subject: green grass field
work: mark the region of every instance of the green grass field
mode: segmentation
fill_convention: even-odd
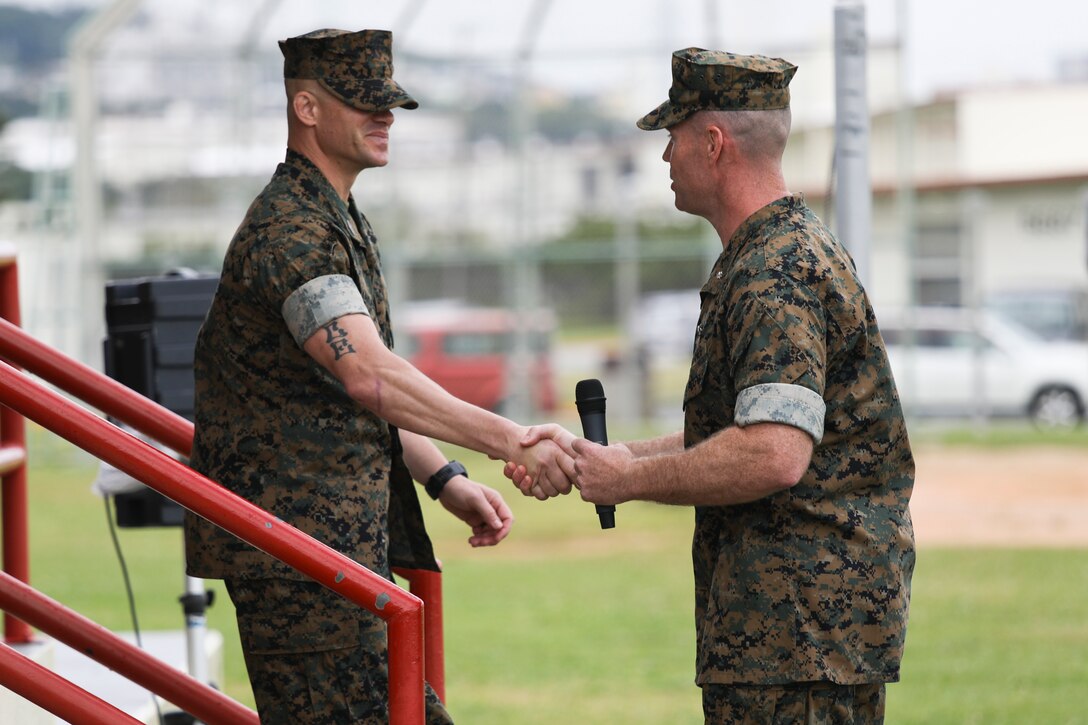
[[[460,723],[702,723],[698,689],[693,684],[694,652],[689,544],[691,511],[636,503],[619,507],[616,530],[601,532],[592,507],[571,496],[543,503],[521,497],[502,477],[497,464],[459,450],[455,453],[476,477],[504,491],[518,519],[512,535],[496,549],[471,550],[464,541],[468,531],[428,499],[423,504],[444,569],[447,688],[450,710]],[[1088,550],[923,549],[919,552],[902,682],[889,688],[888,723],[1088,723]],[[119,566],[112,547],[102,501],[90,491],[96,464],[82,453],[37,430],[31,438],[31,582],[43,592],[113,630],[132,629]],[[180,529],[120,529],[119,535],[135,589],[140,625],[145,630],[182,628],[178,597],[184,588]],[[229,601],[218,582],[207,583],[220,595],[209,614],[209,626],[222,631],[226,639],[227,693],[252,706]]]

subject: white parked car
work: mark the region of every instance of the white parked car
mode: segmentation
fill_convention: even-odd
[[[986,298],[984,305],[996,313],[1029,329],[1048,340],[1060,340],[1088,342],[1088,286],[1056,283],[1047,286],[1014,288],[995,291]]]
[[[1088,393],[1088,343],[1048,341],[991,312],[954,308],[921,307],[910,310],[877,310],[877,317],[904,407],[908,414],[957,416],[981,414],[988,416],[1027,416],[1039,427],[1074,427],[1083,421]]]

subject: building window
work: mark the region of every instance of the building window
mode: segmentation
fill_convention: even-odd
[[[964,260],[962,226],[954,223],[929,224],[923,223],[916,229],[914,277],[916,303],[922,305],[960,305],[963,301],[963,272]]]

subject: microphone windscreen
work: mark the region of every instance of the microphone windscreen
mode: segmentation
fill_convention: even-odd
[[[586,400],[596,398],[604,398],[603,384],[597,379],[585,379],[577,382],[575,392],[576,400]]]

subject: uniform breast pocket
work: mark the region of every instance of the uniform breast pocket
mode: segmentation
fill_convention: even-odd
[[[726,367],[726,361],[721,358],[708,357],[694,360],[684,395],[684,409],[697,406],[704,414],[725,415],[729,411],[731,420],[731,412],[735,404],[732,380]]]
[[[706,383],[705,379],[715,358],[720,356],[720,350],[722,342],[719,332],[722,310],[719,296],[705,289],[701,293],[701,308],[698,322],[695,331],[692,354],[692,362],[684,398],[685,405],[703,391]]]
[[[700,357],[697,344],[694,354],[687,384],[685,389],[683,401],[683,406],[686,411],[689,403],[700,395],[704,386],[704,379],[706,374],[708,362],[705,356]]]
[[[697,329],[690,372],[684,395],[684,410],[688,413],[696,413],[696,418],[715,426],[723,427],[732,422],[732,412],[735,402],[734,388],[725,343],[720,334],[715,316],[704,316]]]

